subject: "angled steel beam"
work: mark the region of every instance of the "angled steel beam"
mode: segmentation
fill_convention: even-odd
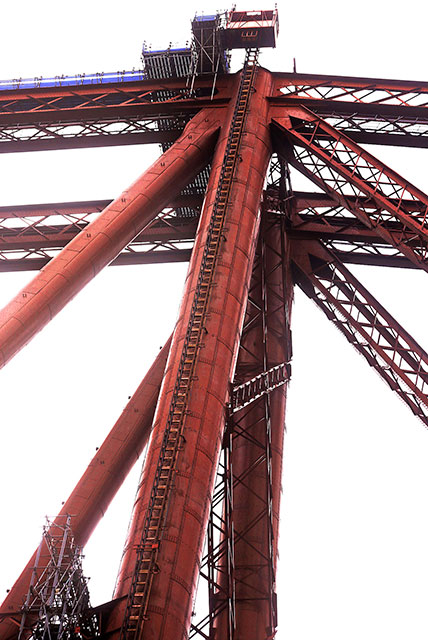
[[[55,217],[56,223],[61,218],[64,225],[70,225],[74,220],[73,216],[79,216],[79,220],[90,213],[99,213],[113,202],[109,199],[105,200],[95,200],[53,203],[0,206],[0,221],[11,218],[21,219],[26,218],[42,218],[41,224],[48,224],[50,216]],[[202,203],[203,197],[196,194],[194,195],[179,195],[170,199],[169,206],[173,208],[180,207],[199,207]]]
[[[114,496],[138,458],[148,441],[157,400],[171,343],[171,337],[162,349],[122,413],[72,492],[52,525],[52,529],[68,515],[72,515],[72,530],[77,545],[84,546],[98,523],[105,513]],[[29,589],[32,570],[36,559],[36,550],[0,607],[0,640],[15,639],[22,615],[21,609]],[[43,550],[37,566],[43,571],[43,562],[47,562],[46,551]]]
[[[93,211],[88,213],[65,214],[61,217],[69,224],[52,224],[50,220],[56,220],[57,216],[41,217],[20,218],[12,228],[9,219],[0,220],[0,272],[34,270],[39,270],[52,259],[97,216]],[[115,265],[156,263],[188,260],[196,231],[198,219],[196,213],[197,209],[192,209],[195,213],[194,217],[182,217],[171,207],[167,207],[154,219],[152,223],[130,242],[124,250],[111,264]]]
[[[428,109],[424,107],[397,106],[378,104],[371,104],[304,98],[280,97],[282,98],[272,98],[270,102],[278,113],[282,108],[286,109],[295,106],[305,107],[324,119],[337,129],[342,131],[350,138],[358,143],[418,148],[428,148]]]
[[[30,284],[21,291],[0,313],[0,367],[10,359],[104,267],[117,257],[121,250],[149,224],[172,197],[171,185],[177,194],[198,172],[209,160],[217,136],[220,123],[219,114],[214,110],[200,112],[189,124],[180,139],[166,152],[127,190],[105,209],[103,213],[66,246],[59,255],[46,265]]]
[[[404,401],[426,426],[428,426],[428,355],[424,350],[348,270],[337,257],[330,252],[318,241],[309,241],[293,244],[292,258],[295,269],[295,280],[300,287],[321,309],[385,381]]]
[[[274,130],[278,144],[282,147],[282,152],[288,154],[288,161],[321,188],[339,204],[350,211],[368,227],[396,248],[404,255],[423,269],[428,270],[428,196],[396,173],[344,135],[310,112],[304,109],[292,109],[287,118],[274,119]],[[285,140],[285,136],[297,146],[292,150]],[[412,201],[413,207],[406,206],[406,201]]]
[[[0,207],[0,272],[34,270],[41,269],[110,204],[112,200],[68,203],[51,203],[47,204]],[[185,189],[186,192],[171,200],[168,207],[161,211],[152,223],[128,245],[123,254],[114,260],[111,264],[135,264],[176,261],[187,261],[195,233],[203,196],[197,192],[202,191],[202,184],[189,184]],[[202,182],[203,172],[197,178]]]

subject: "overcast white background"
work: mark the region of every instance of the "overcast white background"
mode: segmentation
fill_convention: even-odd
[[[428,630],[428,465],[428,433],[307,298],[297,290],[293,318],[294,360],[288,407],[278,590],[281,640],[426,639]],[[0,373],[1,465],[0,599],[4,596],[39,541],[44,515],[55,515],[115,421],[174,325],[186,264],[108,268]],[[227,7],[190,2],[60,1],[1,3],[0,79],[138,68],[143,39],[160,49],[172,41],[184,44],[190,35],[190,20],[196,11],[208,13]],[[279,2],[280,34],[277,51],[262,53],[261,64],[273,70],[291,71],[294,56],[300,72],[428,80],[426,41],[426,9],[413,0],[400,4],[388,1],[350,3],[309,1],[302,4]],[[139,146],[114,148],[0,155],[0,205],[114,198],[143,171],[159,149]],[[85,562],[94,604],[110,599],[138,475],[136,468],[88,545]],[[422,344],[426,346],[427,274],[359,267],[353,271]],[[427,151],[383,148],[374,152],[421,188],[428,191]],[[25,273],[0,276],[0,305],[5,304],[33,275]],[[271,4],[240,5],[241,9],[269,8]]]

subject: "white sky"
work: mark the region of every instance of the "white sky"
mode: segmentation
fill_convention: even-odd
[[[428,517],[426,508],[428,491],[428,433],[305,296],[297,290],[293,321],[294,359],[288,406],[279,586],[280,640],[345,639],[425,640],[428,632]],[[108,268],[22,352],[0,374],[0,410],[2,420],[0,598],[12,584],[38,542],[45,514],[55,515],[138,384],[174,324],[186,265]],[[0,79],[138,68],[143,39],[158,47],[187,40],[194,11],[209,13],[221,7],[199,3],[148,3],[129,0],[62,3],[21,1],[19,5],[5,4],[1,8]],[[414,0],[401,4],[388,1],[350,3],[307,0],[304,4],[279,2],[280,34],[278,50],[264,53],[260,62],[272,70],[291,70],[294,56],[300,72],[427,80],[426,31],[427,10]],[[132,147],[0,155],[0,205],[115,197],[142,172],[158,148]],[[86,565],[94,604],[110,599],[138,474],[137,468],[86,548]],[[426,347],[426,274],[359,267],[353,271],[412,334]],[[384,160],[427,192],[426,151],[378,150]],[[0,303],[5,304],[33,274],[1,274]],[[237,8],[250,9],[272,6],[241,4]]]

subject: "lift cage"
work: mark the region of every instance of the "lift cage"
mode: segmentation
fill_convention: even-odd
[[[275,47],[279,28],[278,15],[277,9],[272,10],[260,11],[237,11],[233,10],[228,13],[226,26],[223,32],[223,46],[228,49],[249,48]]]

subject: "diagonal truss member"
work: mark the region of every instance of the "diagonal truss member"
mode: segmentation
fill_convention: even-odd
[[[356,216],[366,226],[396,248],[419,267],[428,270],[428,196],[350,139],[307,109],[301,108],[290,111],[290,116],[273,120],[279,148],[286,155],[289,162],[330,196]],[[286,144],[285,139],[295,145],[294,150]]]
[[[313,300],[390,387],[394,391],[398,394],[423,423],[428,427],[428,355],[422,348],[368,291],[359,282],[341,262],[318,241],[309,241],[300,246],[293,254],[293,263],[295,267],[295,279],[300,288]]]

